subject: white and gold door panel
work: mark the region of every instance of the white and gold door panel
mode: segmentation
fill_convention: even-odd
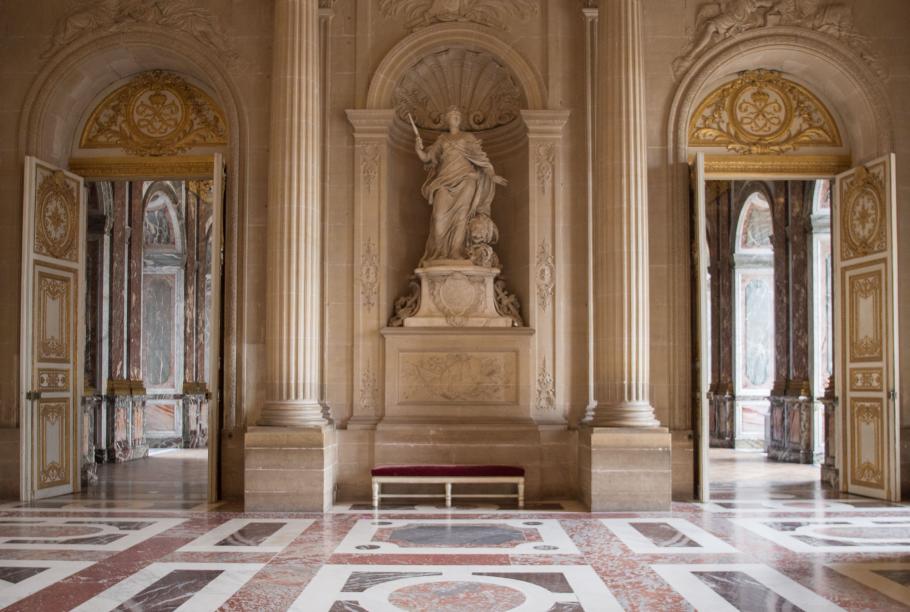
[[[77,485],[78,463],[74,442],[82,378],[82,326],[85,226],[83,179],[32,157],[26,157],[23,214],[23,256],[22,281],[20,401],[23,457],[21,495],[23,499],[41,498],[72,492]]]
[[[835,380],[838,390],[842,436],[840,470],[842,485],[848,492],[888,500],[900,500],[899,415],[895,392],[899,388],[898,381],[896,306],[897,281],[894,158],[892,154],[837,176],[833,222],[836,309],[835,342],[838,369]]]

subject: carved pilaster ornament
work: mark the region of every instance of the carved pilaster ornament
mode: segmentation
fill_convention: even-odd
[[[538,246],[537,257],[537,287],[538,305],[544,311],[548,310],[555,292],[555,259],[550,244],[546,240],[542,240]]]
[[[458,22],[471,22],[508,31],[510,22],[516,19],[525,19],[538,13],[538,0],[379,0],[379,9],[385,17],[402,17],[408,19],[407,27],[417,29],[437,23]]]
[[[360,153],[360,170],[367,192],[372,193],[374,186],[379,175],[380,166],[381,162],[379,149],[379,145],[375,143],[359,144],[358,149]]]
[[[540,410],[554,410],[556,401],[554,378],[548,369],[546,358],[544,358],[541,364],[537,379],[537,408]]]
[[[874,70],[882,76],[883,70],[878,59],[872,52],[869,39],[858,32],[854,24],[852,10],[843,2],[820,2],[816,0],[719,0],[701,4],[697,12],[693,38],[682,54],[673,62],[673,71],[676,78],[682,76],[703,52],[720,42],[743,33],[762,28],[778,26],[787,26],[820,32],[838,40],[859,55]]]
[[[364,246],[361,256],[361,270],[360,274],[361,296],[363,306],[370,310],[375,306],[378,288],[379,257],[374,243],[372,238],[368,238]]]
[[[359,392],[360,396],[360,407],[364,412],[371,413],[374,411],[376,404],[376,397],[378,389],[375,375],[372,370],[370,362],[368,362],[362,373]]]
[[[537,177],[540,194],[545,195],[550,192],[554,172],[555,160],[555,145],[551,143],[537,145]]]
[[[721,86],[706,97],[692,116],[688,132],[690,146],[720,146],[742,154],[771,154],[788,152],[804,146],[841,147],[842,140],[835,120],[823,103],[806,88],[783,77],[779,72],[759,69],[743,72],[734,80]]]
[[[233,37],[228,34],[214,16],[194,0],[77,0],[75,9],[67,16],[58,21],[50,43],[42,57],[47,58],[77,39],[86,37],[96,32],[113,33],[127,32],[151,26],[157,26],[164,30],[180,32],[211,49],[214,54],[230,66],[238,64],[239,54],[230,43]]]

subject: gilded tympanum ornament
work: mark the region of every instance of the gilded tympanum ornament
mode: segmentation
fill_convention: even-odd
[[[883,178],[878,171],[871,172],[864,167],[860,167],[853,176],[843,182],[841,186],[841,235],[843,259],[847,260],[883,252],[887,248],[886,225],[885,191]]]
[[[64,172],[40,172],[36,196],[35,238],[34,249],[36,253],[70,261],[76,261],[78,256],[78,247],[76,240],[79,221],[76,182],[66,178]]]
[[[838,128],[831,114],[820,100],[806,88],[783,77],[779,72],[759,69],[742,73],[734,80],[721,86],[706,97],[693,115],[689,127],[689,146],[720,147],[743,154],[771,154],[792,151],[802,147],[841,147],[842,141]]]
[[[140,74],[106,97],[95,110],[85,125],[80,142],[81,148],[121,148],[128,153],[143,156],[175,155],[198,145],[226,145],[226,122],[222,112],[211,97],[176,74],[156,70]]]

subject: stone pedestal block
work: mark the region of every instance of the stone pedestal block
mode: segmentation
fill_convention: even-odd
[[[671,435],[666,428],[598,428],[584,427],[579,433],[579,485],[582,501],[587,504],[592,512],[615,511],[670,511],[672,479],[671,450]]]
[[[494,281],[501,271],[496,268],[488,268],[474,265],[469,261],[438,261],[415,270],[421,284],[420,307],[415,315],[404,319],[404,327],[476,327],[511,328],[514,322],[510,317],[500,315],[497,310]]]
[[[250,427],[245,436],[245,468],[244,489],[245,511],[274,511],[327,512],[331,510],[334,500],[334,487],[337,462],[336,433],[333,426],[315,427],[261,427]]]

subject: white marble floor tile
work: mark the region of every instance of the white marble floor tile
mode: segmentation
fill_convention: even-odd
[[[153,563],[75,608],[72,612],[106,612],[122,606],[126,609],[140,610],[147,609],[175,609],[181,612],[199,612],[216,610],[260,570],[265,564],[227,563],[177,563],[160,562]],[[193,583],[191,577],[194,573],[202,574],[208,579],[203,582]]]
[[[36,516],[27,518],[15,517],[0,517],[0,525],[7,527],[4,535],[0,535],[0,549],[44,550],[122,551],[166,531],[186,521],[186,518],[148,518],[142,517],[120,518],[99,518],[45,517]],[[17,532],[11,535],[10,530]]]
[[[601,519],[601,521],[635,553],[648,554],[677,554],[738,553],[734,547],[687,520],[678,518],[637,518],[633,519]]]
[[[91,566],[93,562],[49,560],[0,560],[0,608],[7,607],[24,598]],[[15,572],[21,568],[22,572]],[[20,574],[14,577],[16,573]]]
[[[731,522],[792,551],[803,553],[885,553],[910,552],[910,517],[891,517],[879,516],[816,518],[801,516],[779,516],[763,518],[730,518]]]
[[[180,548],[177,552],[229,552],[252,553],[278,553],[315,522],[315,519],[274,519],[244,518],[229,520]],[[264,538],[257,534],[257,528],[264,528],[270,533]]]
[[[772,568],[761,564],[656,564],[651,566],[659,575],[688,601],[696,610],[708,612],[735,612],[740,609],[757,609],[780,610],[787,609],[787,603],[806,611],[819,612],[841,611],[841,608]],[[698,575],[713,579],[707,581]],[[717,587],[712,588],[712,580]]]

